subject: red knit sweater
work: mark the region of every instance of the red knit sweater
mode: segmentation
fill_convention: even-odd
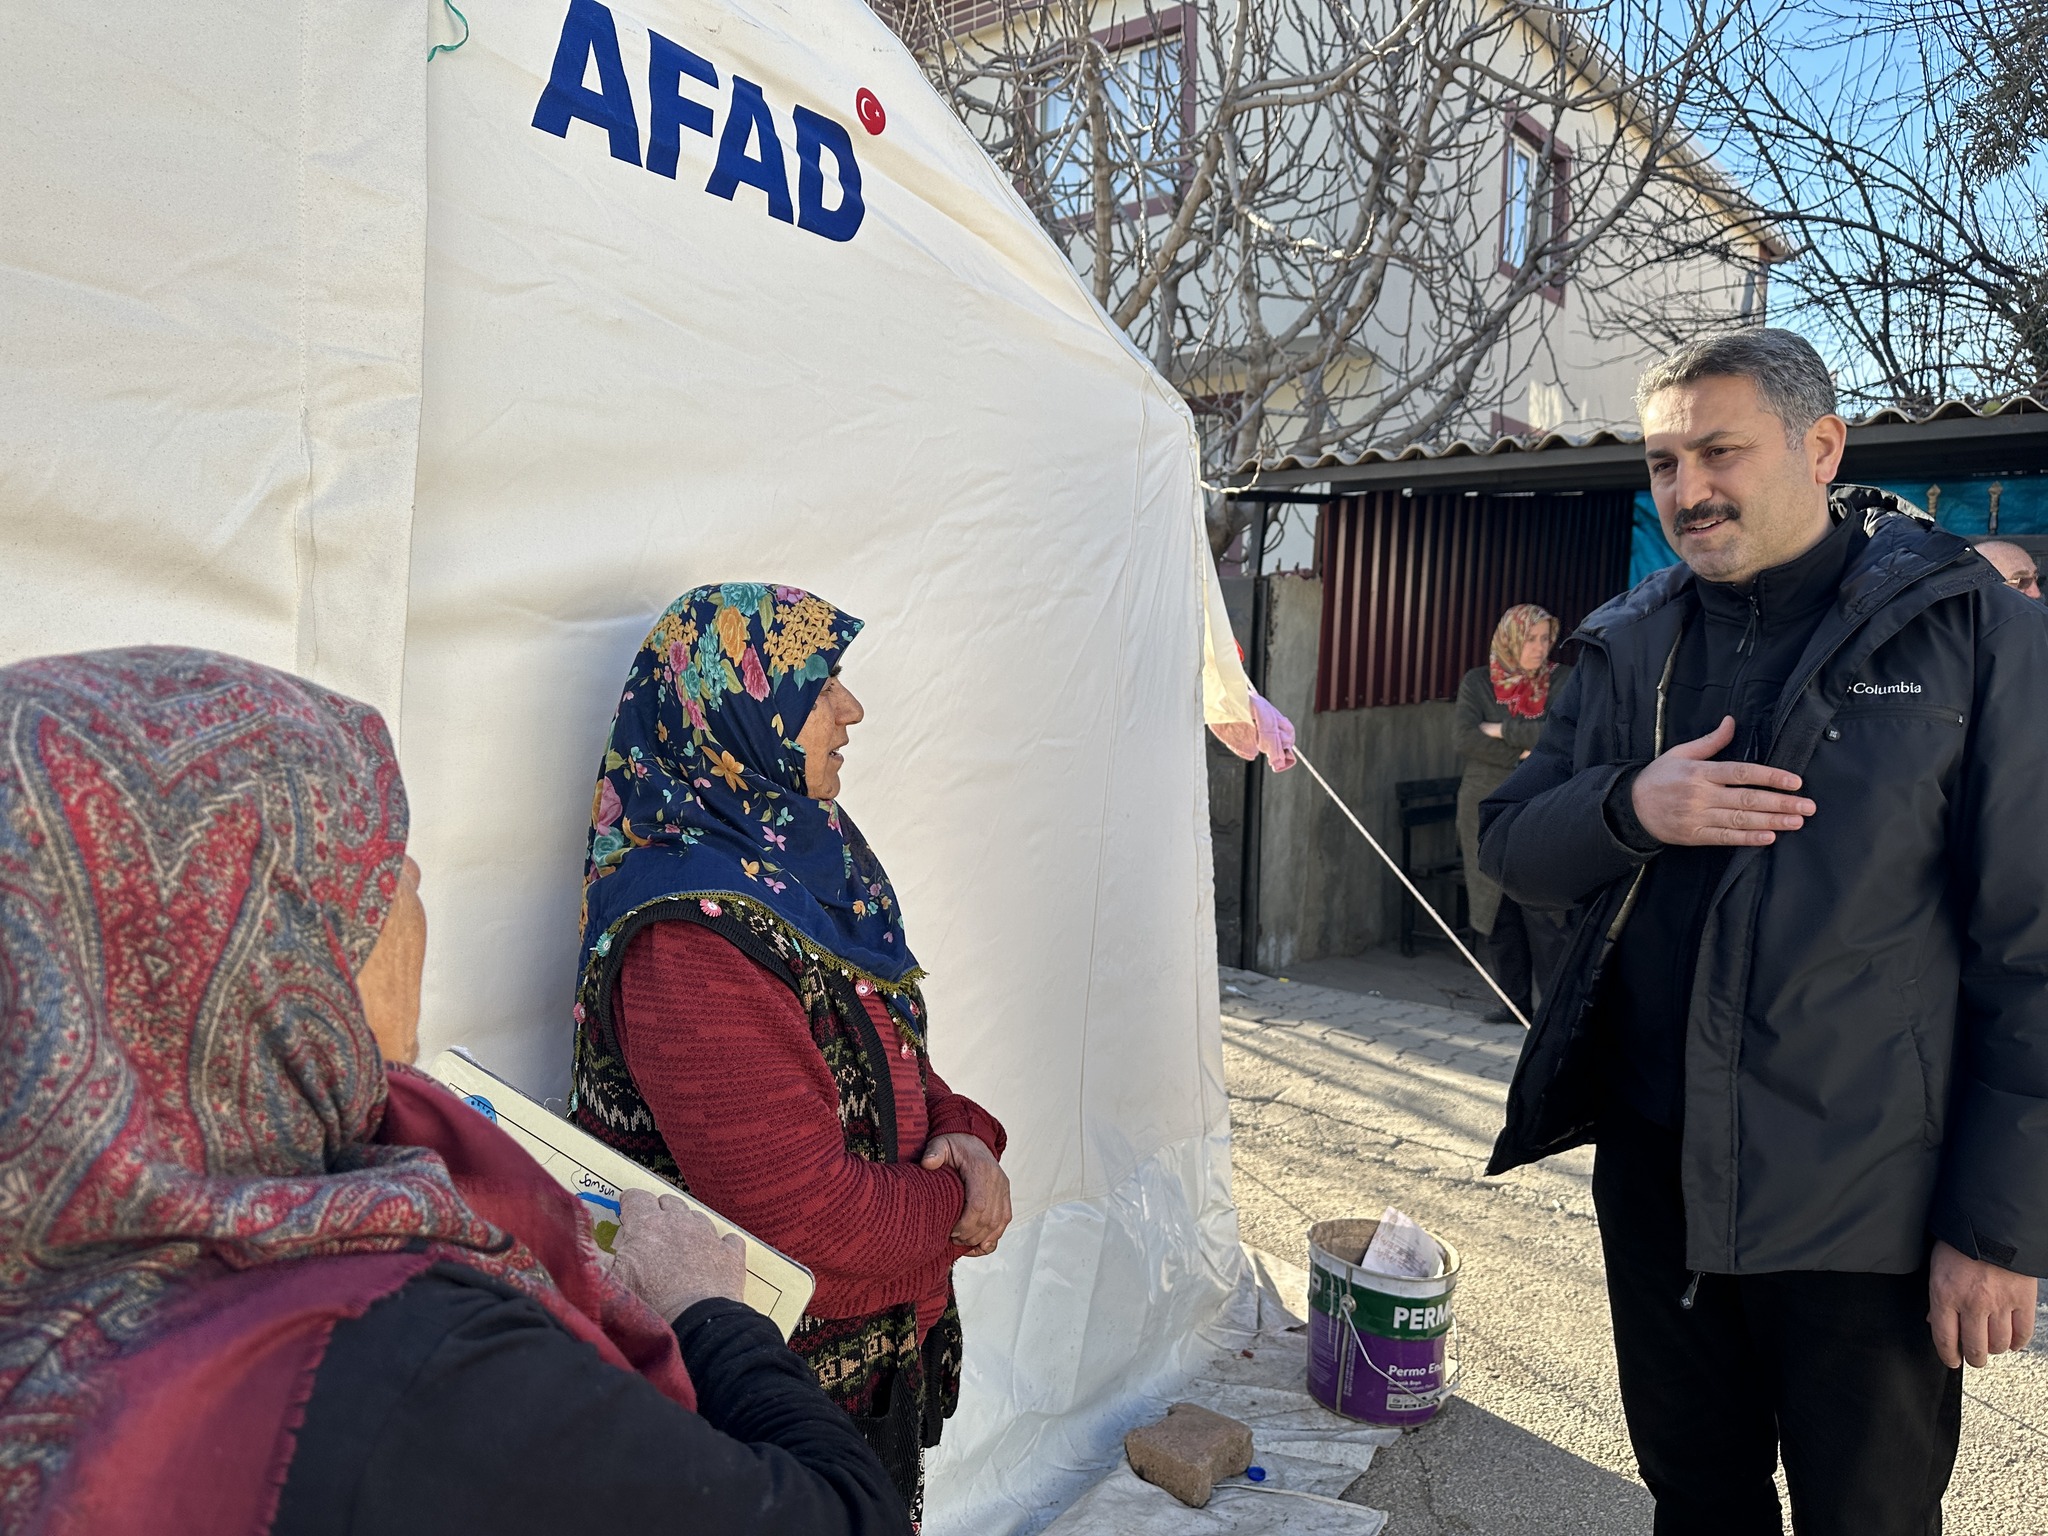
[[[659,922],[645,928],[631,940],[619,975],[616,1016],[624,1060],[691,1192],[732,1220],[813,1269],[818,1286],[808,1311],[821,1318],[855,1318],[907,1301],[916,1302],[920,1336],[936,1322],[950,1294],[950,1265],[963,1250],[949,1239],[964,1207],[964,1187],[955,1170],[919,1167],[927,1137],[958,1132],[977,1136],[1000,1157],[1007,1138],[995,1118],[927,1071],[928,1088],[920,1093],[914,1055],[888,1049],[897,1113],[897,1163],[871,1163],[847,1151],[838,1113],[838,1092],[793,991],[720,936],[689,922]],[[901,1036],[878,996],[864,998],[884,1046],[897,1045]]]

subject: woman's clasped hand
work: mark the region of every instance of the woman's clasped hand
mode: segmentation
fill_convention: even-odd
[[[979,1137],[961,1134],[936,1135],[928,1143],[920,1163],[927,1169],[954,1168],[965,1186],[965,1205],[960,1219],[950,1233],[951,1241],[967,1250],[966,1257],[978,1257],[993,1253],[1011,1218],[1009,1183],[993,1153]]]

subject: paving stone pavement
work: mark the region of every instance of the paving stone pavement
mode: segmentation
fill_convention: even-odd
[[[1392,1513],[1386,1536],[1650,1536],[1651,1501],[1635,1476],[1616,1389],[1586,1148],[1495,1180],[1482,1176],[1523,1032],[1439,1006],[1299,984],[1226,968],[1221,971],[1225,1064],[1232,1104],[1234,1181],[1245,1242],[1305,1266],[1307,1225],[1334,1216],[1373,1216],[1394,1203],[1461,1250],[1458,1302],[1461,1392],[1435,1421],[1382,1452],[1347,1496]],[[1963,1449],[1944,1509],[1946,1536],[2048,1536],[2048,1308],[2027,1354],[1967,1375]]]

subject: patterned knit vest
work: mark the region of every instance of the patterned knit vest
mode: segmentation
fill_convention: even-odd
[[[789,986],[808,1017],[811,1033],[838,1090],[839,1114],[848,1153],[876,1163],[897,1161],[896,1112],[887,1049],[857,991],[855,974],[810,945],[766,908],[743,897],[668,897],[641,906],[620,919],[598,940],[579,987],[573,1067],[572,1119],[586,1131],[680,1187],[688,1187],[626,1065],[614,1028],[613,1006],[618,976],[632,938],[649,923],[687,921],[714,932]],[[904,1451],[937,1444],[940,1424],[957,1406],[962,1338],[957,1307],[951,1303],[919,1347],[914,1303],[906,1302],[857,1319],[803,1318],[789,1344],[811,1366],[828,1395],[858,1419],[895,1421],[884,1438],[910,1440]],[[904,1021],[900,1031],[915,1048],[920,1086],[928,1076],[923,1000],[915,985],[888,988],[892,1014]],[[885,1462],[902,1460],[877,1443]],[[882,1426],[863,1424],[874,1441]],[[901,1487],[904,1468],[890,1465]]]

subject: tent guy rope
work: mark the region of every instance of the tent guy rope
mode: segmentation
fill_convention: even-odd
[[[1530,1027],[1530,1021],[1458,937],[1451,926],[1422,894],[1405,872],[1323,777],[1297,744],[1294,750],[1297,761],[1304,767],[1411,895],[1422,907],[1525,1030]]]

